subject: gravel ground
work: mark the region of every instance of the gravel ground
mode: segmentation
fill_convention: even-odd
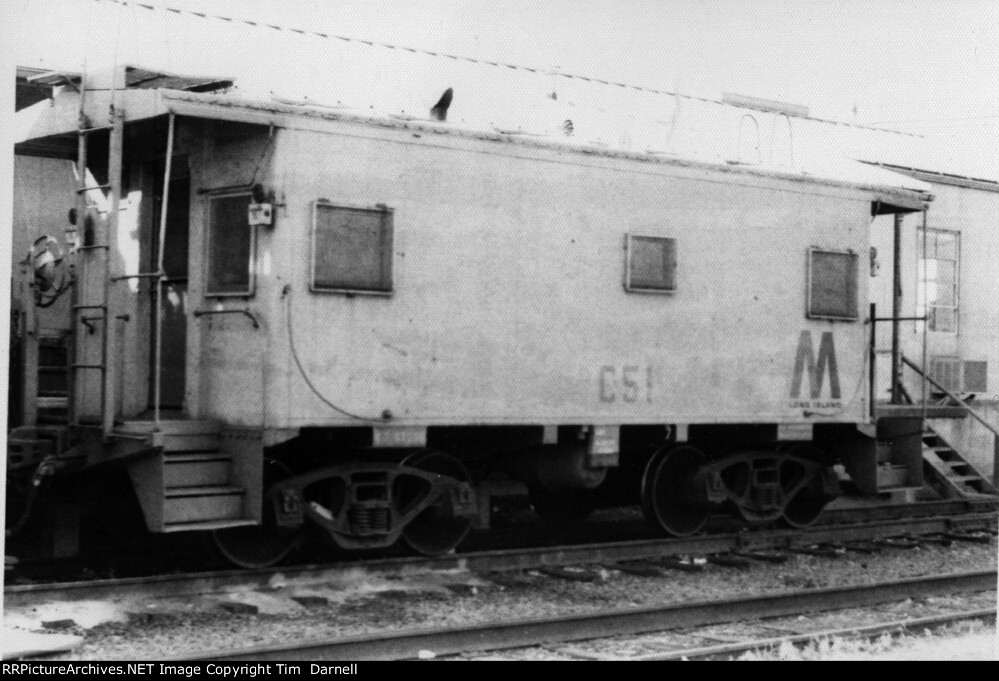
[[[918,632],[897,638],[883,636],[871,641],[856,641],[836,638],[820,641],[800,649],[789,646],[785,646],[772,651],[746,653],[739,660],[762,660],[893,661],[999,661],[996,628],[981,622],[966,622],[956,624],[931,632]]]
[[[493,620],[561,616],[604,609],[648,606],[872,582],[946,572],[997,569],[996,539],[987,545],[958,543],[951,547],[927,546],[909,550],[889,549],[873,555],[849,553],[834,559],[792,553],[785,564],[756,563],[741,569],[707,565],[701,573],[670,571],[659,577],[641,577],[604,566],[590,566],[591,583],[561,578],[538,572],[480,575],[458,572],[419,574],[391,578],[358,571],[337,583],[287,584],[277,577],[270,589],[227,597],[77,604],[72,607],[41,604],[30,610],[5,612],[5,625],[82,636],[83,643],[62,659],[160,659],[191,651],[213,652],[242,647],[286,644],[291,641],[362,634],[412,628],[457,626]],[[580,659],[578,645],[567,652],[541,649],[518,652],[532,659]],[[930,602],[911,603],[912,617],[936,613]],[[649,650],[640,637],[629,642],[639,654]]]
[[[663,654],[676,654],[685,651],[806,634],[842,630],[854,627],[882,624],[933,616],[986,609],[995,605],[995,592],[910,600],[861,609],[854,609],[770,619],[764,621],[731,623],[699,628],[571,644],[548,649],[554,654],[580,659],[613,660],[644,659]],[[773,650],[759,651],[738,655],[736,659],[815,659],[828,652],[844,653],[848,650],[863,651],[862,644],[838,637],[799,649],[787,643]],[[874,649],[883,652],[897,642],[890,636],[878,638],[882,646]],[[981,631],[985,626],[979,623],[970,623],[974,627]]]

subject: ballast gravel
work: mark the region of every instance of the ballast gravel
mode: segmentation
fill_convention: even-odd
[[[246,648],[281,646],[313,639],[353,636],[417,628],[441,628],[485,623],[590,613],[610,608],[646,607],[860,584],[937,574],[997,569],[996,538],[988,544],[956,543],[949,547],[929,545],[909,549],[887,548],[873,555],[848,552],[835,558],[789,553],[785,564],[750,561],[749,567],[726,567],[708,563],[698,572],[666,570],[660,576],[643,576],[619,570],[613,565],[582,566],[567,570],[581,576],[538,571],[492,574],[460,572],[425,573],[402,576],[372,575],[358,571],[354,581],[289,585],[272,579],[273,588],[226,596],[102,604],[114,617],[85,628],[78,622],[59,631],[83,637],[80,646],[53,659],[94,660],[162,660],[192,653],[210,655]],[[4,613],[7,625],[41,629],[38,615],[44,610],[47,619],[59,618],[58,607]],[[518,653],[513,659],[586,659],[586,655],[572,655],[570,650],[540,649]],[[491,654],[479,654],[475,659],[492,659]]]

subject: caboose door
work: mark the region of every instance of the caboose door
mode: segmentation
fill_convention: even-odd
[[[173,158],[168,200],[163,265],[166,277],[159,284],[162,288],[160,386],[160,408],[181,409],[184,403],[186,358],[186,315],[188,279],[189,233],[189,197],[190,183],[187,158]],[[154,186],[153,201],[153,229],[151,233],[151,271],[157,271],[159,250],[159,227],[163,197],[162,181],[164,170],[162,161],[153,167]],[[154,401],[156,363],[155,350],[157,327],[155,322],[156,306],[156,284],[150,287],[149,406],[153,407]]]

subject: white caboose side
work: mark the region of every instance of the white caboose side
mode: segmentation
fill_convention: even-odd
[[[357,425],[358,420],[330,408],[317,393],[346,410],[392,427],[491,424],[768,423],[867,422],[867,264],[872,206],[920,209],[925,198],[904,186],[876,186],[861,172],[853,183],[729,166],[715,167],[644,155],[629,155],[450,130],[443,125],[369,121],[232,102],[219,96],[133,91],[150,99],[148,117],[170,108],[177,117],[171,202],[190,208],[179,245],[166,240],[167,258],[185,271],[184,328],[164,363],[169,405],[189,415],[275,432],[311,427]],[[126,361],[117,377],[117,416],[133,417],[149,406],[148,340],[138,328],[120,349]],[[140,269],[155,249],[155,214],[139,200],[136,230],[118,237],[119,249],[139,256],[115,264]],[[245,212],[252,200],[250,179],[272,196],[273,223],[248,227]],[[145,281],[136,278],[121,296],[127,312],[141,316]],[[130,170],[142,196],[159,195],[157,173]],[[134,167],[163,155],[162,143],[125,155]],[[80,395],[80,414],[99,412],[86,393]]]
[[[63,459],[93,464],[118,459],[128,467],[150,530],[215,530],[222,550],[241,565],[276,561],[296,542],[293,530],[309,518],[345,548],[387,545],[401,536],[421,552],[448,550],[462,538],[501,479],[525,486],[551,511],[604,482],[611,467],[636,470],[621,477],[655,523],[678,535],[699,530],[712,503],[731,502],[746,519],[811,523],[835,491],[828,465],[839,460],[876,492],[877,451],[869,391],[870,332],[866,282],[873,215],[925,210],[929,197],[922,182],[860,165],[819,175],[736,165],[718,165],[460,129],[442,122],[386,119],[190,92],[124,90],[88,93],[81,109],[94,132],[78,135],[79,94],[64,91],[23,137],[19,152],[60,150],[98,178],[96,190],[81,181],[81,197],[108,190],[108,217],[77,252],[70,424],[56,439]],[[895,486],[919,486],[921,475],[906,447]],[[41,461],[46,448],[25,446],[24,466]]]

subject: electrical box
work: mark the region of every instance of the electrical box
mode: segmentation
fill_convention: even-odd
[[[269,203],[250,203],[248,209],[248,220],[250,226],[263,225],[268,226],[272,226],[273,222],[273,206]]]
[[[879,275],[881,264],[878,257],[878,252],[877,248],[872,246],[870,249],[870,277],[876,277]]]

